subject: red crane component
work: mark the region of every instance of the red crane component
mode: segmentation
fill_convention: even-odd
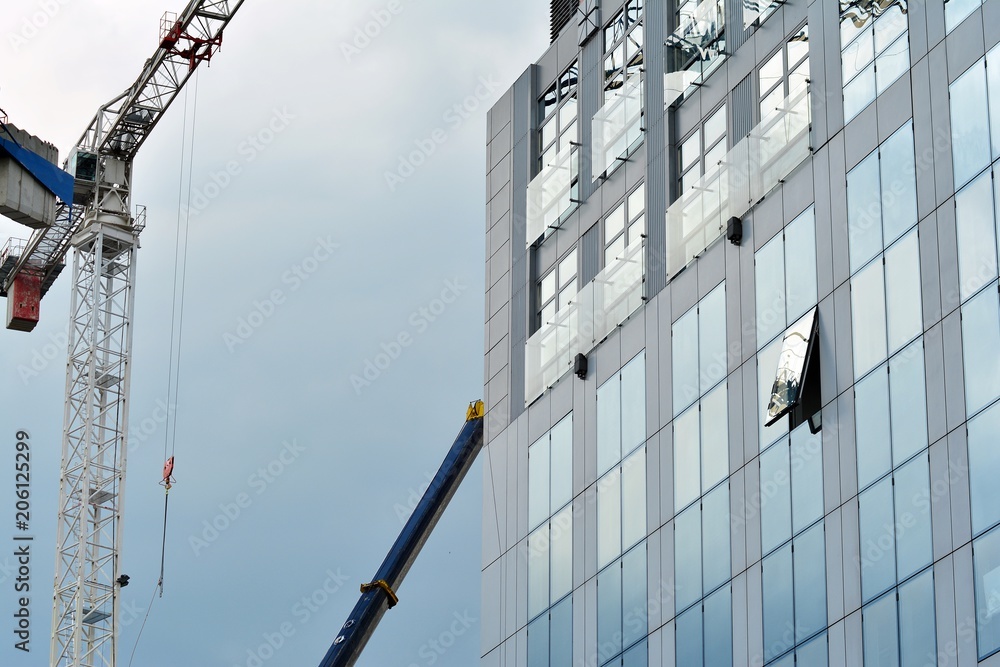
[[[221,49],[223,36],[222,31],[214,38],[206,39],[192,36],[184,31],[183,22],[179,20],[176,13],[168,12],[161,18],[160,47],[171,54],[180,56],[189,60],[189,70],[194,71],[200,62],[210,62],[215,52]],[[182,41],[186,42],[187,49],[178,46]]]
[[[165,463],[163,469],[163,478],[161,484],[169,491],[175,481],[172,476],[174,468],[174,458],[172,455]]]
[[[42,277],[32,272],[23,271],[16,276],[7,296],[7,328],[27,332],[32,331],[39,320],[39,310],[41,295]]]

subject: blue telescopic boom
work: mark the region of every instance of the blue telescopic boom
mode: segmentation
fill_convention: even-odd
[[[321,663],[319,667],[349,667],[354,665],[386,610],[394,606],[398,600],[395,593],[474,461],[483,444],[483,402],[479,400],[470,406],[465,423],[444,461],[375,575],[372,582],[361,586],[362,595]]]

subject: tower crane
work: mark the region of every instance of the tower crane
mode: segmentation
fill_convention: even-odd
[[[160,42],[132,85],[99,109],[63,166],[74,179],[71,200],[58,200],[54,223],[36,228],[28,241],[8,243],[0,259],[0,295],[18,299],[18,305],[8,304],[8,327],[30,332],[38,320],[38,303],[62,271],[69,248],[73,247],[71,307],[63,433],[50,662],[53,667],[115,667],[121,587],[128,581],[119,573],[126,464],[136,252],[139,236],[145,225],[144,208],[133,213],[131,191],[134,157],[157,123],[200,64],[208,62],[221,46],[223,32],[244,0],[191,0],[179,15],[167,13],[161,23]]]

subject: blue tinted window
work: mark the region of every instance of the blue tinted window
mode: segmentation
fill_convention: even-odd
[[[921,455],[894,472],[895,519],[896,533],[897,579],[902,581],[932,562],[932,547],[928,458]]]
[[[787,440],[782,440],[760,455],[760,506],[762,549],[763,553],[768,553],[791,537],[791,480],[789,472],[789,451]]]
[[[972,523],[974,534],[978,534],[1000,522],[1000,476],[1000,448],[997,443],[1000,439],[1000,403],[997,403],[967,423]]]
[[[628,646],[647,635],[648,631],[647,622],[648,613],[647,606],[647,565],[645,544],[641,544],[625,555],[622,560],[622,600],[623,618],[622,623],[623,645]]]
[[[762,565],[763,621],[764,656],[766,662],[783,653],[794,645],[794,637],[788,632],[788,628],[794,628],[794,612],[791,544],[787,544],[763,560]]]
[[[732,663],[732,629],[731,592],[729,586],[725,586],[707,598],[704,603],[704,628],[705,634],[704,663],[705,667],[730,667]]]
[[[693,607],[677,617],[675,624],[676,642],[676,664],[696,666],[704,664],[702,619],[702,610],[700,605]]]
[[[622,651],[622,593],[621,566],[620,562],[616,562],[597,575],[597,599],[598,603],[597,634],[599,654],[605,657],[615,656]]]
[[[985,60],[980,60],[950,85],[952,144],[955,186],[960,188],[989,164],[991,159],[989,117]]]
[[[929,569],[898,588],[898,609],[901,665],[935,664],[937,656],[934,587],[933,569]]]
[[[858,481],[859,488],[863,489],[890,470],[892,462],[890,440],[888,376],[885,372],[876,371],[857,383],[854,388],[855,396],[856,445],[857,451]]]
[[[899,667],[899,651],[897,629],[897,606],[894,592],[890,592],[864,608],[862,614],[863,639],[864,651],[864,667]]]
[[[674,522],[675,576],[675,607],[679,611],[684,609],[702,597],[701,511],[700,506],[696,504],[678,515]]]
[[[975,575],[979,657],[982,659],[1000,649],[1000,529],[995,529],[973,542],[973,552]]]
[[[825,537],[823,524],[819,523],[794,539],[793,544],[794,575],[795,641],[800,642],[826,627],[826,594]]]
[[[572,667],[572,597],[570,596],[551,609],[550,644],[550,667]]]
[[[896,584],[895,568],[896,564],[892,485],[892,477],[887,477],[859,495],[859,514],[861,561],[862,598],[867,601]]]
[[[974,414],[1000,396],[1000,355],[996,354],[1000,346],[1000,311],[996,286],[992,285],[967,302],[962,309],[962,323],[967,411],[969,415]]]
[[[730,552],[730,504],[728,484],[722,484],[702,499],[703,543],[703,555],[704,559],[703,572],[704,584],[703,588],[705,592],[711,591],[731,578]]]

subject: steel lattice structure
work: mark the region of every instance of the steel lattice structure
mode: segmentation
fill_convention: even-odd
[[[191,0],[180,15],[166,15],[161,25],[160,43],[136,80],[128,89],[101,107],[63,166],[76,177],[73,202],[59,202],[54,225],[36,231],[21,250],[9,273],[0,276],[0,294],[5,294],[20,273],[41,275],[43,295],[60,273],[70,246],[74,252],[58,525],[50,662],[53,667],[115,667],[119,621],[119,556],[122,543],[123,492],[125,483],[135,261],[138,238],[145,223],[145,214],[132,215],[131,186],[133,161],[138,150],[200,63],[209,61],[222,44],[222,33],[244,0]]]

